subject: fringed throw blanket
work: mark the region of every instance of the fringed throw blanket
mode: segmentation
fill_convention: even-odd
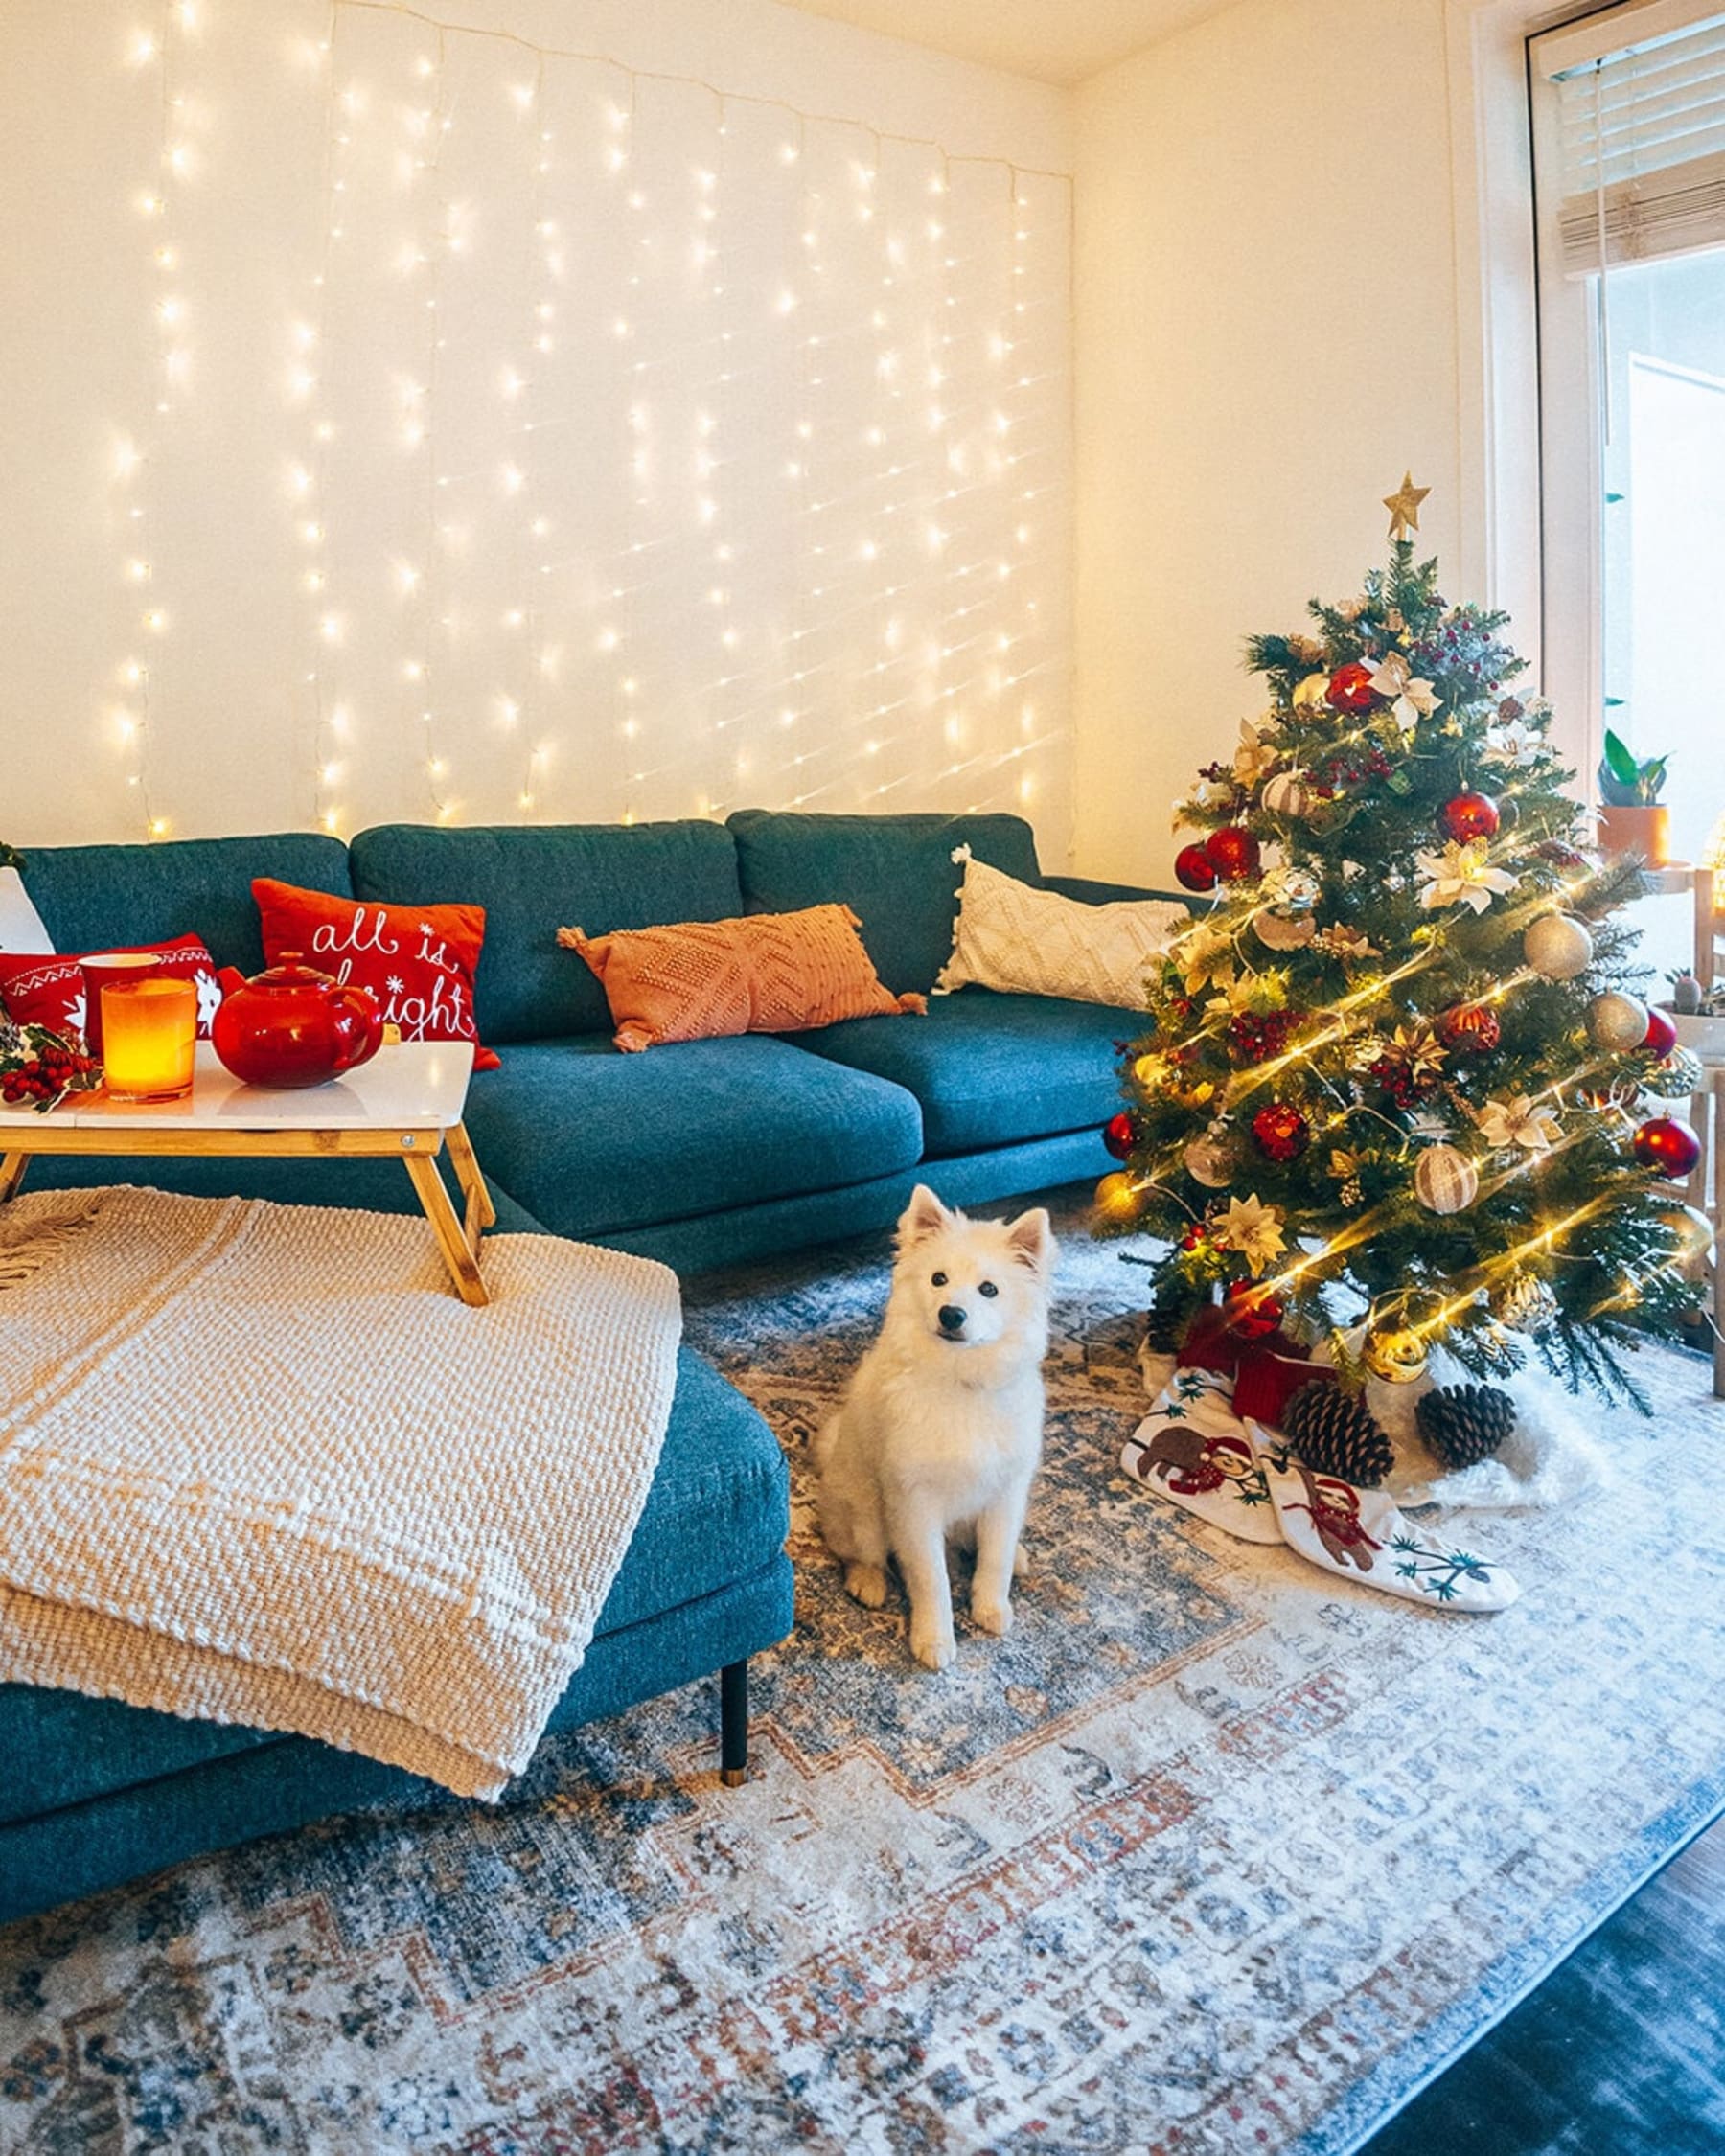
[[[453,1296],[424,1219],[113,1189],[21,1196],[0,1210],[0,1679],[69,1687],[182,1715],[298,1732],[425,1775],[464,1795],[494,1797],[524,1765],[588,1642],[645,1502],[670,1412],[681,1318],[675,1276],[656,1264],[548,1237],[498,1234],[484,1246],[491,1306],[472,1310]]]

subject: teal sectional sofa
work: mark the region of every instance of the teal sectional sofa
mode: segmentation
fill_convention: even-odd
[[[478,903],[488,910],[475,1016],[502,1067],[473,1077],[466,1121],[498,1205],[497,1232],[548,1232],[593,1240],[660,1259],[685,1274],[888,1225],[919,1179],[956,1204],[986,1202],[1095,1174],[1106,1164],[1095,1134],[1114,1104],[1114,1044],[1137,1027],[1132,1012],[970,989],[932,1001],[928,1017],[856,1020],[814,1033],[687,1043],[618,1055],[599,984],[554,930],[577,923],[589,932],[843,901],[859,913],[869,952],[888,988],[929,990],[952,945],[958,843],[1010,875],[1090,901],[1154,895],[1042,875],[1030,828],[1014,816],[824,816],[745,812],[719,823],[476,829],[380,826],[344,844],[311,835],[30,851],[26,884],[58,950],[86,950],[200,932],[219,963],[254,972],[263,962],[251,877],[404,904]],[[186,1721],[58,1690],[0,1685],[0,1923],[208,1850],[366,1804],[454,1801],[403,1772],[295,1736]],[[550,1724],[566,1730],[715,1671],[723,1672],[722,1758],[732,1773],[745,1762],[748,1659],[791,1629],[787,1477],[779,1447],[757,1412],[702,1359],[685,1348],[660,1469],[586,1658]],[[152,1162],[152,1181],[181,1191],[408,1211],[416,1200],[394,1161]],[[116,1161],[38,1161],[28,1187],[115,1181]]]

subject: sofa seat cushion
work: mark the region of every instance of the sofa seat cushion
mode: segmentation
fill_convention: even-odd
[[[750,1203],[850,1184],[915,1164],[922,1152],[922,1118],[915,1100],[899,1085],[766,1035],[668,1044],[637,1056],[618,1053],[608,1035],[584,1035],[557,1042],[515,1043],[498,1069],[472,1088],[465,1121],[482,1167],[554,1232],[584,1238],[718,1212]],[[854,1021],[917,1031],[929,1021],[915,1016]]]
[[[863,944],[882,980],[893,994],[929,992],[952,952],[961,870],[953,860],[954,849],[967,844],[976,858],[1024,883],[1040,882],[1034,837],[1028,823],[1009,814],[838,814],[746,810],[731,814],[726,826],[734,837],[745,902],[749,912],[786,912],[832,902],[850,906],[859,918]]]
[[[355,896],[416,906],[458,902],[485,908],[487,929],[476,973],[475,1009],[481,1038],[492,1043],[550,1039],[607,1028],[610,1014],[603,989],[582,958],[556,942],[559,926],[578,925],[588,937],[668,923],[722,920],[745,911],[733,842],[723,825],[688,820],[652,824],[495,827],[379,826],[356,834],[350,851]]]
[[[770,1565],[783,1547],[788,1527],[787,1476],[781,1449],[759,1414],[702,1359],[686,1348],[679,1353],[677,1388],[660,1463],[640,1522],[597,1625],[595,1638],[680,1607]],[[0,1825],[172,1775],[208,1760],[281,1740],[274,1732],[187,1720],[66,1690],[0,1684]]]
[[[915,1022],[864,1019],[796,1036],[801,1047],[902,1086],[921,1103],[927,1155],[935,1158],[1102,1125],[1119,1107],[1115,1047],[1145,1030],[1143,1012],[971,987],[931,999],[927,1020]]]

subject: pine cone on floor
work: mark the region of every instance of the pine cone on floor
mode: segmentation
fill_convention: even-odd
[[[1474,1383],[1437,1388],[1421,1397],[1414,1410],[1419,1435],[1441,1463],[1454,1471],[1468,1467],[1497,1452],[1515,1427],[1515,1409],[1510,1395],[1498,1388]]]
[[[1310,1469],[1368,1489],[1383,1483],[1393,1463],[1392,1444],[1361,1397],[1348,1395],[1333,1383],[1317,1381],[1295,1392],[1284,1412],[1282,1428],[1293,1449]]]

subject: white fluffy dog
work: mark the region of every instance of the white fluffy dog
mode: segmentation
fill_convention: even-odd
[[[909,1643],[916,1660],[939,1671],[956,1653],[946,1550],[950,1539],[976,1549],[970,1614],[983,1631],[1001,1636],[1011,1627],[1011,1587],[1029,1492],[1041,1456],[1045,1403],[1041,1366],[1048,1344],[1047,1303],[1056,1252],[1046,1210],[1036,1208],[1008,1223],[968,1220],[919,1184],[898,1225],[897,1255],[883,1332],[864,1357],[840,1408],[815,1441],[820,1524],[828,1546],[846,1565],[846,1589],[860,1603],[878,1609],[887,1596],[887,1557],[896,1558],[910,1600]]]

